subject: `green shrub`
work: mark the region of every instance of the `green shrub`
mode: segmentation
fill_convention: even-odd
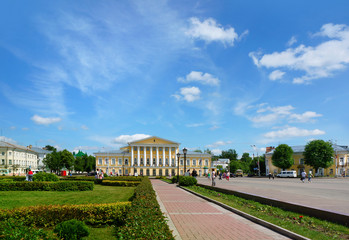
[[[117,181],[103,180],[101,183],[101,185],[110,186],[118,186],[133,187],[137,186],[141,183],[137,181],[138,182],[124,181]]]
[[[119,181],[136,181],[141,182],[143,178],[142,176],[117,176],[113,177],[105,177],[104,180]]]
[[[22,222],[14,220],[15,219],[9,219],[4,221],[0,222],[0,237],[1,239],[10,240],[19,240],[17,239],[26,240],[46,240],[55,239],[53,238],[48,237],[48,235],[44,230],[40,229],[36,229],[32,227],[28,226],[25,226]]]
[[[10,179],[14,181],[25,181],[26,179],[26,177],[24,176],[0,176],[0,180],[6,179]]]
[[[197,184],[197,179],[195,177],[189,176],[182,176],[179,180],[179,185],[182,186],[192,186]]]
[[[50,173],[40,172],[33,175],[33,181],[41,181],[54,182],[59,181],[59,179],[57,175]]]
[[[66,176],[64,177],[59,177],[60,180],[75,181],[94,181],[95,179],[95,177],[93,176],[88,177],[90,176]]]
[[[22,223],[27,226],[38,227],[51,227],[68,220],[75,219],[79,220],[91,225],[103,225],[107,224],[122,225],[124,222],[125,216],[130,208],[131,204],[130,202],[117,202],[119,203],[99,204],[91,204],[69,205],[43,205],[17,208],[9,210],[4,210],[0,211],[0,221],[11,219]]]
[[[83,181],[77,182],[68,181],[56,182],[29,182],[25,181],[23,182],[0,182],[0,191],[92,191],[94,187],[94,183],[90,182],[81,182]]]
[[[172,183],[177,183],[177,176],[173,176],[171,179]],[[181,178],[185,177],[183,176],[179,176],[179,181],[181,181]]]
[[[75,219],[73,219],[61,223],[56,226],[54,230],[54,233],[58,233],[57,234],[61,239],[68,240],[79,240],[85,237],[89,236],[90,233],[88,228],[84,222],[79,221]]]
[[[132,207],[127,213],[124,226],[117,227],[116,231],[118,239],[174,239],[171,232],[161,211],[158,203],[156,199],[156,196],[151,184],[150,180],[145,176],[135,190],[135,194],[132,203]]]

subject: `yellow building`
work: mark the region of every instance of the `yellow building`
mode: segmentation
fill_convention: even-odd
[[[131,175],[156,176],[176,176],[179,168],[179,175],[184,175],[184,172],[192,172],[194,168],[199,176],[201,176],[208,173],[208,171],[211,166],[211,155],[206,153],[192,152],[182,153],[187,149],[179,150],[180,143],[175,142],[154,136],[136,141],[130,142],[126,146],[119,149],[121,150],[100,152],[94,153],[96,160],[96,169],[112,175]]]
[[[293,150],[293,159],[294,161],[292,166],[288,170],[296,170],[299,176],[303,170],[308,174],[310,170],[316,176],[335,176],[333,175],[342,176],[344,175],[349,176],[349,150],[348,146],[333,145],[333,147],[335,154],[333,157],[333,164],[329,167],[325,169],[321,168],[315,173],[315,169],[312,167],[304,164],[304,158],[303,153],[306,146],[290,146]],[[281,169],[277,167],[272,164],[272,156],[275,148],[271,147],[267,147],[266,158],[266,171],[267,175],[270,172],[275,174],[280,173]]]

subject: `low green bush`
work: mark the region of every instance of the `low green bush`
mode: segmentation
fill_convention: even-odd
[[[6,179],[10,179],[14,181],[25,181],[26,179],[26,177],[24,176],[0,176],[0,180]]]
[[[123,225],[126,213],[130,210],[131,202],[117,202],[119,203],[99,204],[66,205],[45,205],[26,207],[17,208],[9,210],[4,210],[0,211],[0,221],[11,219],[22,223],[27,226],[38,227],[51,227],[68,220],[75,219],[79,220],[91,225],[104,225],[106,224]]]
[[[7,219],[9,220],[1,221],[0,224],[0,239],[11,240],[19,240],[17,239],[26,240],[51,240],[55,239],[48,236],[48,235],[45,231],[41,229],[37,229],[30,226],[26,226],[21,222],[17,221],[14,219]]]
[[[173,176],[171,179],[172,183],[177,183],[177,176]],[[179,176],[179,182],[180,180],[180,179],[184,177],[185,176]]]
[[[136,181],[141,182],[143,178],[142,176],[115,176],[111,177],[105,177],[104,180],[119,181]]]
[[[59,181],[59,180],[58,176],[52,173],[40,172],[33,175],[33,181],[42,181],[51,182],[55,182]]]
[[[95,177],[93,176],[66,176],[62,177],[59,177],[60,180],[69,181],[94,181],[95,179]]]
[[[54,232],[55,233],[62,239],[67,240],[79,240],[85,237],[89,236],[90,233],[88,228],[84,222],[79,221],[75,219],[70,220],[66,221],[60,223],[55,227]]]
[[[155,192],[152,187],[150,180],[145,176],[135,190],[135,194],[132,202],[132,206],[126,216],[125,224],[116,228],[117,239],[169,239],[173,240],[172,232],[171,232],[161,211],[158,203],[156,197]]]
[[[0,182],[0,191],[92,191],[95,185],[91,182],[76,182],[68,181],[70,182],[65,181],[55,182],[29,182],[26,181],[22,182]]]
[[[133,187],[137,186],[141,183],[137,181],[138,182],[124,181],[117,181],[103,180],[101,183],[101,185],[110,186],[118,186]]]
[[[192,186],[197,184],[197,179],[195,177],[189,176],[182,176],[179,180],[179,185],[182,186]]]

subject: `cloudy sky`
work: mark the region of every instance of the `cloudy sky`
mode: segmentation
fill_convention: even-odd
[[[217,154],[231,148],[236,149],[240,155],[245,152],[262,154],[266,146],[275,146],[279,144],[302,145],[313,139],[331,140],[339,144],[348,145],[349,93],[349,2],[345,0],[324,1],[314,0],[257,1],[227,0],[130,1],[24,1],[0,1],[0,82],[0,121],[1,139],[23,145],[44,146],[48,144],[71,151],[80,149],[90,153],[105,149],[117,149],[130,141],[150,136],[156,136],[181,143],[181,147],[204,150],[208,148]]]

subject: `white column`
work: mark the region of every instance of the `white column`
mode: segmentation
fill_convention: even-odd
[[[159,147],[156,147],[156,165],[159,166]]]
[[[150,148],[150,166],[153,166],[153,153],[152,155],[153,151],[152,147],[150,147]]]
[[[137,166],[141,165],[140,164],[140,148],[141,147],[137,146]]]
[[[173,167],[172,166],[172,162],[171,153],[171,147],[169,147],[169,166]]]
[[[165,146],[163,146],[163,162],[162,160],[163,164],[164,166],[166,162],[165,161]]]
[[[135,165],[134,164],[134,153],[133,146],[131,146],[131,166]]]
[[[145,167],[146,164],[146,146],[142,146],[144,147],[144,160],[143,163]]]

